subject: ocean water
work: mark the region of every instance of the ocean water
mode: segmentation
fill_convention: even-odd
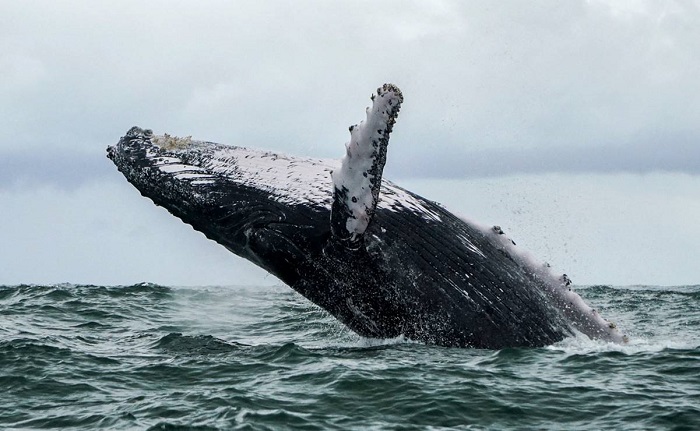
[[[304,430],[349,429],[403,430],[482,429],[549,429],[700,430],[700,286],[577,287],[583,297],[627,332],[632,342],[624,346],[591,341],[579,336],[545,348],[492,350],[444,348],[396,340],[369,340],[360,338],[287,287],[170,287],[147,284],[108,287],[64,284],[48,286],[0,286],[0,429],[183,429]]]

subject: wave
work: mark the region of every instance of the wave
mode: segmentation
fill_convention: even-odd
[[[0,388],[0,428],[63,427],[77,429],[111,428],[116,429],[276,429],[294,427],[314,429],[476,428],[565,429],[685,429],[700,421],[698,366],[700,362],[700,303],[696,287],[616,286],[586,286],[579,289],[583,297],[605,310],[632,336],[628,345],[611,344],[578,336],[545,348],[489,350],[447,348],[418,344],[400,337],[386,340],[365,339],[349,331],[326,313],[288,289],[217,287],[169,287],[142,283],[128,286],[50,285],[0,286]]]
[[[143,282],[132,285],[100,286],[88,284],[76,284],[64,283],[47,285],[31,284],[9,285],[0,285],[0,300],[6,299],[18,295],[29,297],[46,297],[50,299],[63,300],[72,298],[86,294],[92,295],[105,294],[116,297],[141,294],[156,295],[160,294],[165,295],[171,292],[172,288],[156,284]]]
[[[243,345],[237,343],[227,342],[214,337],[210,335],[200,335],[190,336],[179,333],[170,333],[157,340],[153,345],[154,347],[170,353],[197,355],[219,354],[232,352],[240,349]]]

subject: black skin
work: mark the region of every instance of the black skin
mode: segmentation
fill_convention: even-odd
[[[149,140],[135,132],[124,137],[117,147],[111,147],[108,155],[131,183],[145,196],[234,253],[265,269],[362,336],[376,338],[393,338],[402,335],[409,339],[442,346],[492,348],[550,345],[572,334],[560,312],[549,304],[541,291],[541,281],[526,271],[484,233],[472,227],[439,206],[416,195],[411,195],[440,217],[441,221],[427,219],[416,213],[378,208],[364,236],[352,247],[331,233],[330,208],[323,205],[286,205],[253,188],[239,185],[224,177],[217,178],[213,183],[198,187],[196,194],[184,183],[152,166],[144,152]],[[460,234],[467,237],[485,254],[485,258],[470,251],[456,238]]]

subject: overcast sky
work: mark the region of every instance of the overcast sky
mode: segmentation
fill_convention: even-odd
[[[391,141],[386,176],[481,221],[512,227],[511,235],[581,283],[646,284],[700,283],[700,270],[693,257],[700,255],[700,40],[700,1],[535,1],[531,2],[393,1],[279,1],[4,1],[0,3],[0,283],[86,282],[115,284],[148,281],[176,284],[221,284],[260,283],[265,274],[242,262],[139,196],[106,159],[104,150],[134,125],[196,138],[317,157],[341,157],[348,126],[362,119],[372,91],[385,82],[394,82],[406,97]]]

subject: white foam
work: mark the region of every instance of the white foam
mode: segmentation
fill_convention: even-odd
[[[669,339],[665,337],[651,337],[636,335],[631,336],[628,342],[624,343],[614,342],[590,338],[578,333],[576,336],[567,338],[546,348],[550,350],[559,351],[572,355],[579,354],[586,354],[608,352],[619,352],[630,355],[639,353],[660,352],[667,349],[682,350],[687,349],[691,350],[700,348],[696,340]]]

